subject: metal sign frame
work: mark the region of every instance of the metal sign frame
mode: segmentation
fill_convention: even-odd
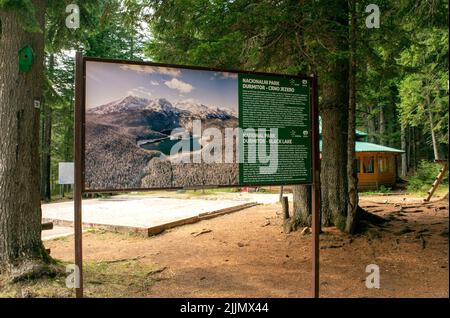
[[[84,175],[85,168],[84,164],[85,144],[85,107],[86,61],[91,61],[164,67],[168,67],[197,70],[273,76],[306,80],[310,81],[310,93],[311,147],[311,183],[301,183],[312,187],[312,237],[313,241],[312,258],[312,292],[311,297],[319,297],[319,259],[320,203],[320,182],[319,167],[320,163],[319,140],[317,76],[292,75],[234,70],[167,64],[111,59],[84,57],[81,52],[76,52],[75,94],[75,121],[74,152],[75,156],[74,173],[75,180],[74,189],[74,204],[75,264],[79,273],[77,281],[76,294],[77,299],[83,297],[83,265],[82,242],[82,197],[84,193],[107,192],[144,191],[162,189],[180,189],[184,187],[123,189],[100,189],[90,190],[85,188]],[[275,183],[273,185],[298,185],[299,183]],[[221,185],[217,187],[238,187],[238,185]],[[212,186],[202,186],[206,188]]]

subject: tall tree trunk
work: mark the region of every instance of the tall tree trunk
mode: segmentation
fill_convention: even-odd
[[[385,143],[386,141],[386,146],[395,148],[397,145],[396,141],[394,137],[398,130],[398,120],[397,120],[399,115],[396,108],[397,96],[396,92],[391,90],[389,94],[389,103],[387,109],[387,117],[385,113],[386,127],[386,136]]]
[[[376,137],[376,130],[375,119],[372,113],[373,110],[371,106],[369,106],[369,114],[367,123],[368,127],[368,136],[369,142],[374,143],[376,143],[377,142]]]
[[[334,225],[341,230],[345,230],[348,196],[347,163],[348,106],[348,59],[344,57],[338,58],[333,56],[328,63],[324,76],[328,79],[322,83],[322,98],[320,108],[322,120],[322,140],[323,144],[321,165],[322,207],[322,221],[325,226]],[[341,32],[348,27],[348,6],[347,1],[330,1],[330,6],[326,13],[326,18],[330,23],[329,35],[324,41],[324,45],[334,52],[348,52],[348,34]]]
[[[311,226],[311,186],[305,185],[294,185],[293,188],[293,211],[294,223],[295,227],[300,226]]]
[[[51,190],[50,181],[51,173],[50,175],[51,167],[51,137],[52,115],[51,109],[48,103],[44,100],[41,111],[41,127],[40,134],[41,145],[40,149],[41,161],[41,178],[40,182],[41,188],[41,199],[47,201],[47,202],[51,200]],[[48,67],[50,74],[54,69],[54,54],[50,54],[49,59],[49,63]]]
[[[386,132],[386,128],[385,113],[384,106],[381,104],[379,107],[379,140],[380,144],[385,146],[386,144],[386,135],[385,137]]]
[[[355,134],[356,124],[356,71],[357,67],[356,52],[356,45],[357,41],[356,34],[357,23],[356,14],[356,0],[349,0],[349,5],[351,18],[349,38],[350,52],[349,85],[349,98],[348,121],[348,129],[347,162],[348,190],[348,203],[346,224],[345,231],[348,233],[353,234],[356,230],[358,219],[357,215],[358,207],[358,199],[357,176],[355,150],[355,144],[356,138]]]
[[[407,139],[406,132],[407,130],[405,126],[403,125],[401,125],[401,148],[404,152],[401,156],[401,176],[403,177],[407,176],[408,167],[407,160]]]
[[[41,216],[39,182],[40,171],[39,154],[39,110],[34,107],[34,99],[42,97],[44,40],[44,33],[27,33],[22,27],[19,16],[14,10],[0,10],[0,19],[2,27],[2,34],[0,42],[0,190],[0,268],[7,271],[12,277],[16,277],[39,270],[48,258],[41,240]],[[18,51],[26,45],[30,45],[34,52],[34,62],[31,69],[28,73],[20,73],[18,67]],[[33,0],[37,19],[43,31],[44,21],[45,0]]]
[[[426,95],[426,97],[427,109],[431,135],[432,139],[432,143],[434,156],[435,161],[440,159],[438,146],[436,137],[434,129],[434,125],[432,113],[430,107],[431,109],[431,105],[430,96],[428,92]]]
[[[51,197],[50,184],[50,180],[51,146],[51,136],[52,114],[51,110],[49,106],[46,101],[42,104],[41,119],[41,178],[41,199],[46,201],[50,201]]]
[[[412,164],[413,172],[415,173],[417,169],[417,150],[416,135],[416,131],[415,127],[412,127]]]
[[[411,169],[412,166],[411,161],[412,146],[411,139],[411,127],[408,126],[407,135],[407,157],[406,155],[407,163],[407,171]]]

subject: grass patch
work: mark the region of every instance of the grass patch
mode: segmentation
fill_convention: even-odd
[[[150,294],[150,288],[154,282],[151,273],[157,270],[159,267],[155,265],[148,265],[143,263],[138,260],[125,260],[116,262],[103,262],[87,263],[85,267],[85,293],[87,297],[143,297]]]
[[[407,194],[425,198],[427,195],[427,191],[431,189],[431,184],[427,185],[429,186],[423,186],[423,188],[416,190],[409,190],[408,188]],[[433,195],[433,197],[437,197],[445,195],[448,191],[449,193],[449,189],[448,185],[444,184],[440,184],[436,190]]]
[[[85,297],[145,297],[151,293],[150,289],[154,282],[154,273],[158,273],[162,270],[159,265],[145,263],[140,259],[131,259],[127,260],[118,260],[94,262],[84,262],[84,291]],[[66,287],[66,274],[61,270],[61,274],[51,277],[40,278],[23,280],[17,283],[9,283],[5,275],[0,275],[0,297],[4,297],[8,298],[13,297],[24,298],[47,297],[51,298],[58,297],[75,297],[74,289]],[[63,268],[70,263],[65,262],[57,262]]]
[[[420,192],[418,193],[427,192],[431,187],[431,186],[438,174],[440,169],[442,168],[442,165],[427,161],[421,160],[419,164],[415,175],[409,177],[407,186],[408,192]],[[442,179],[442,184],[448,187],[449,182],[448,171],[444,175],[443,181]]]
[[[390,192],[374,191],[376,190],[361,191],[358,193],[360,197],[369,196],[373,196],[382,195],[388,193],[395,193],[399,195],[409,195],[420,198],[423,197],[424,199],[427,195],[427,191],[431,189],[431,183],[427,186],[422,186],[424,187],[418,190],[413,190],[409,189],[405,191],[399,192],[394,191]],[[436,190],[433,196],[433,197],[437,197],[445,195],[449,190],[448,185],[444,184],[440,184]]]

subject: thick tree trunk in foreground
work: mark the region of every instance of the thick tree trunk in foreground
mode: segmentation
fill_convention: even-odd
[[[39,181],[40,172],[39,153],[39,109],[34,108],[34,99],[42,97],[44,37],[43,33],[28,33],[21,26],[19,16],[13,11],[0,10],[0,17],[2,28],[2,36],[0,40],[0,186],[0,268],[7,271],[12,277],[17,277],[40,270],[41,266],[48,257],[41,241],[41,217]],[[34,52],[34,63],[29,73],[20,73],[18,67],[18,51],[26,45],[30,45]],[[36,16],[42,29],[44,29],[44,18],[45,0],[32,0],[36,10]]]
[[[356,18],[356,0],[349,0],[350,7],[351,21],[349,37],[350,51],[349,87],[349,98],[348,121],[347,169],[348,183],[348,203],[346,224],[345,228],[345,232],[353,234],[356,230],[358,219],[358,199],[357,176],[355,150],[355,143],[356,139],[355,135],[356,123],[356,71],[357,67],[356,54],[356,27],[357,23]]]
[[[346,217],[348,196],[347,163],[347,102],[341,99],[341,95],[346,95],[347,88],[342,86],[339,82],[334,85],[324,85],[323,103],[324,107],[322,113],[322,135],[323,145],[321,167],[322,207],[322,219],[323,225],[327,226],[336,225],[338,228],[343,229]],[[338,101],[338,106],[334,103]]]
[[[348,106],[348,59],[344,57],[330,57],[323,78],[327,78],[323,82],[321,89],[322,97],[320,108],[322,120],[322,140],[321,181],[322,203],[322,222],[324,226],[334,225],[344,231],[346,220],[348,196],[347,165]],[[336,52],[348,52],[348,35],[345,31],[348,25],[348,6],[347,1],[335,1],[330,3],[330,7],[325,14],[327,15],[326,19],[330,21],[329,37],[324,40],[324,45],[329,49]]]
[[[434,123],[432,113],[430,109],[430,97],[428,93],[427,92],[426,99],[428,109],[428,113],[430,129],[432,139],[432,143],[434,156],[435,161],[440,159],[438,146],[436,137],[434,129]]]
[[[311,186],[307,185],[294,185],[293,188],[293,217],[294,219],[293,223],[295,227],[302,226],[306,226],[310,227],[312,218],[311,209]]]

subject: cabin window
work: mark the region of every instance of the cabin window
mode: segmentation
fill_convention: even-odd
[[[356,167],[357,173],[360,173],[360,168],[361,160],[360,159],[356,159]]]
[[[374,173],[374,157],[364,157],[363,160],[363,172],[366,173]]]

